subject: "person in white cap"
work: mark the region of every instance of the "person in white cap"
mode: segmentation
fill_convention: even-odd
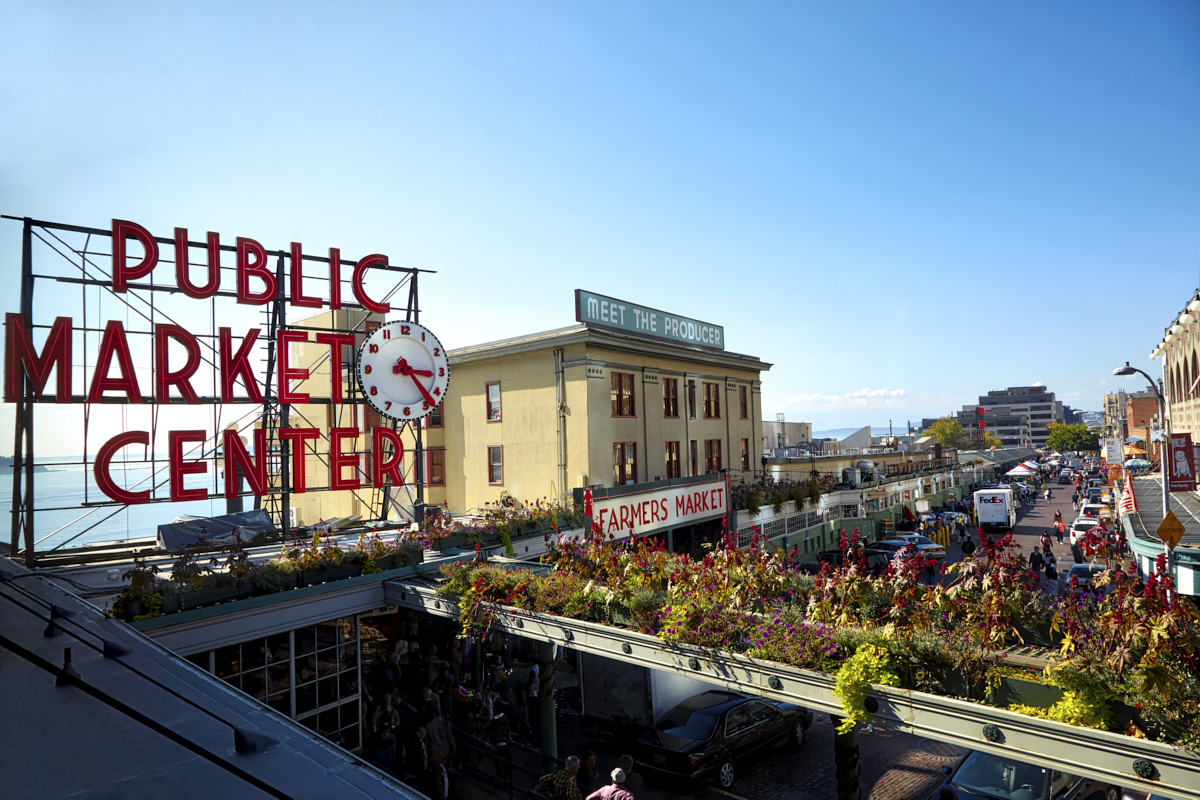
[[[612,783],[588,795],[586,800],[635,800],[634,796],[625,786],[626,774],[624,770],[619,767],[610,772]]]

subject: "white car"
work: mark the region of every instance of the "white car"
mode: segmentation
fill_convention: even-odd
[[[1074,545],[1078,543],[1078,539],[1081,534],[1100,525],[1101,520],[1093,517],[1078,517],[1071,525],[1069,530],[1070,538],[1070,544]]]
[[[904,534],[893,537],[894,539],[903,541],[914,544],[923,555],[934,558],[944,558],[946,554],[945,548],[923,535],[911,534]]]

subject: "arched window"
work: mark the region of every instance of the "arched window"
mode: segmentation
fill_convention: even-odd
[[[1184,355],[1182,367],[1182,381],[1180,385],[1180,402],[1189,399],[1189,390],[1191,385],[1190,372],[1190,366],[1186,357]]]
[[[1192,349],[1192,383],[1196,384],[1200,383],[1197,379],[1200,378],[1200,359],[1196,359],[1196,351]],[[1200,397],[1200,389],[1195,389],[1190,383],[1187,388],[1191,390],[1190,394],[1193,398]]]
[[[1173,393],[1174,397],[1174,402],[1180,402],[1182,398],[1182,383],[1179,365],[1176,363],[1175,370],[1175,379],[1174,384],[1175,384]]]

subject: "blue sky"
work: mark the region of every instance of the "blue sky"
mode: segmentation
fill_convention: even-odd
[[[1141,383],[1109,374],[1124,360],[1156,373],[1147,357],[1200,278],[1200,4],[1185,2],[694,2],[24,3],[1,11],[8,35],[0,56],[0,213],[101,227],[122,216],[167,237],[175,226],[254,237],[272,249],[296,240],[318,254],[335,245],[349,258],[382,251],[395,263],[438,271],[422,279],[422,319],[450,348],[573,323],[573,289],[582,288],[725,326],[728,347],[775,364],[764,377],[764,417],[813,422],[818,430],[949,413],[989,389],[1042,382],[1075,408],[1099,409],[1104,392]],[[0,275],[15,289],[19,266],[19,225],[0,223]],[[0,420],[0,452],[11,452],[11,407]]]

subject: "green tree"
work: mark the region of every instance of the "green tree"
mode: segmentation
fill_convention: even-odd
[[[961,424],[953,417],[947,416],[938,419],[935,423],[923,431],[923,435],[932,436],[945,448],[962,449],[968,440],[967,433]]]
[[[1046,446],[1057,451],[1074,451],[1097,452],[1099,448],[1099,437],[1097,429],[1091,428],[1084,424],[1049,424],[1050,434],[1046,442]]]

